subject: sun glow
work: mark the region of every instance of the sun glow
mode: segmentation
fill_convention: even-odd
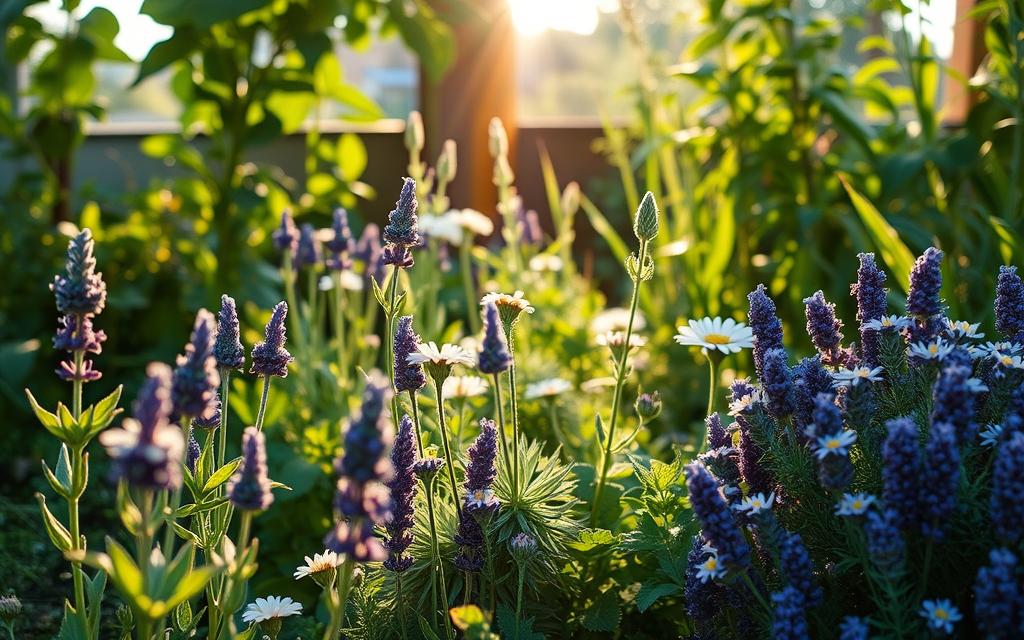
[[[592,34],[598,26],[599,12],[608,12],[617,9],[617,2],[613,0],[508,0],[509,8],[515,29],[523,36],[536,36],[548,29],[564,31],[585,35]]]

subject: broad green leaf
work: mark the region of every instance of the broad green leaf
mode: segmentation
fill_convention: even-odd
[[[593,228],[608,244],[613,254],[618,261],[625,262],[630,253],[628,248],[625,242],[608,221],[604,215],[588,197],[582,195],[581,200],[581,206],[587,215]]]
[[[637,607],[640,612],[644,612],[658,600],[663,597],[680,593],[682,590],[678,585],[670,583],[644,582],[641,586],[636,598]]]
[[[905,276],[910,273],[914,263],[914,257],[912,253],[902,241],[896,231],[888,222],[871,202],[852,187],[844,174],[840,173],[837,175],[848,194],[855,208],[885,263],[891,272],[900,276],[894,280],[906,294],[909,284]]]
[[[616,630],[619,624],[621,614],[619,606],[619,599],[615,589],[611,589],[598,596],[587,608],[583,614],[582,622],[584,627],[590,631],[611,633]]]
[[[108,537],[106,546],[112,570],[111,577],[126,596],[137,603],[146,593],[146,586],[144,582],[142,572],[131,556],[120,544]]]
[[[26,389],[25,391],[33,411],[40,423],[54,436],[62,440],[66,437],[60,421],[56,415],[42,408],[35,399],[30,390]]]
[[[240,457],[226,463],[209,478],[203,487],[202,494],[207,494],[223,484],[234,474],[241,462]]]
[[[79,33],[95,47],[97,58],[118,62],[132,62],[131,58],[114,44],[114,40],[120,30],[117,19],[111,11],[103,7],[98,7],[93,8],[79,23]]]
[[[583,529],[579,534],[577,541],[569,544],[569,546],[580,551],[589,551],[595,548],[613,544],[616,540],[615,536],[607,529]]]
[[[367,150],[359,136],[351,133],[344,133],[338,139],[336,153],[337,161],[340,175],[345,181],[350,182],[357,180],[364,172],[368,163]]]
[[[247,13],[270,4],[272,0],[238,0],[209,2],[209,0],[144,0],[140,12],[151,17],[158,23],[176,27],[190,24],[202,28],[207,28],[220,22],[234,20]]]

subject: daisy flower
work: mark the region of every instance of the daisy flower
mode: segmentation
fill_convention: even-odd
[[[698,566],[697,578],[704,584],[709,580],[717,579],[725,575],[725,569],[719,560],[717,551],[706,543],[701,550],[710,553],[709,557]]]
[[[973,393],[981,393],[989,391],[988,387],[980,378],[974,377],[966,379],[966,386],[968,390]]]
[[[981,438],[981,445],[984,447],[995,447],[998,443],[1004,429],[1002,424],[992,423],[987,425],[985,429],[978,434]]]
[[[853,387],[858,385],[861,381],[876,382],[882,380],[882,367],[871,368],[866,366],[858,366],[851,369],[840,369],[832,374],[834,387]]]
[[[482,395],[487,392],[489,386],[486,379],[476,376],[453,376],[446,379],[443,385],[442,394],[444,399],[465,398],[473,397]]]
[[[753,347],[753,335],[751,329],[744,324],[731,318],[723,319],[719,317],[711,318],[707,317],[700,320],[688,320],[688,326],[678,326],[679,333],[674,337],[677,343],[684,346],[699,346],[708,351],[719,351],[725,354],[737,353],[743,349]]]
[[[926,600],[922,602],[922,607],[919,614],[926,619],[929,628],[947,634],[952,634],[954,623],[962,619],[962,615],[949,599],[938,599],[936,600]]]
[[[535,309],[524,296],[524,291],[516,291],[511,295],[503,293],[493,292],[484,295],[479,305],[484,306],[489,302],[493,302],[500,310],[505,308],[514,309],[517,313],[525,312],[530,314],[534,313]]]
[[[757,514],[763,511],[770,510],[775,500],[775,493],[771,492],[767,497],[762,493],[751,495],[743,499],[741,503],[734,508],[738,511],[745,512],[752,516]]]
[[[601,393],[604,389],[614,387],[616,384],[615,378],[610,376],[604,376],[587,380],[581,383],[580,390],[589,394],[596,394]]]
[[[728,414],[734,417],[743,414],[755,406],[764,402],[763,392],[756,387],[752,392],[730,402]]]
[[[555,272],[561,271],[564,265],[562,260],[558,255],[538,254],[530,259],[529,264],[530,270],[538,272],[550,271]]]
[[[528,384],[526,388],[525,395],[526,399],[533,399],[551,397],[556,396],[573,389],[573,385],[567,380],[560,378],[551,378]]]
[[[992,351],[990,357],[994,359],[998,365],[1005,368],[1020,369],[1024,369],[1024,361],[1020,355],[1011,355],[1008,353],[1004,353],[997,351]]]
[[[465,506],[469,509],[489,509],[493,507],[497,504],[497,500],[491,487],[490,488],[477,489],[468,493],[465,498]]]
[[[899,330],[910,327],[912,323],[911,318],[905,316],[892,315],[870,320],[862,324],[863,329],[870,331]]]
[[[269,596],[265,598],[258,598],[253,602],[248,604],[242,616],[243,621],[249,623],[258,623],[300,614],[302,610],[302,604],[293,601],[290,597]]]
[[[946,318],[945,323],[946,333],[955,339],[964,338],[974,338],[976,339],[984,337],[984,333],[977,333],[981,323],[971,323],[967,321],[956,321]]]
[[[1017,343],[1005,341],[987,342],[983,345],[974,347],[983,355],[990,355],[995,352],[1012,355],[1018,355],[1024,350],[1024,346]]]
[[[449,212],[464,230],[474,235],[484,236],[488,236],[492,234],[494,230],[494,225],[492,220],[484,214],[476,210],[467,208],[468,209],[454,210]]]
[[[835,455],[842,456],[847,454],[849,448],[857,439],[857,433],[849,429],[845,429],[837,433],[830,435],[819,437],[817,441],[818,446],[815,454],[819,460],[831,455]]]
[[[315,579],[322,574],[332,571],[341,564],[342,558],[338,554],[331,550],[326,550],[322,553],[316,553],[313,557],[305,556],[305,564],[298,566],[295,570],[293,575],[296,580],[311,576]]]
[[[450,215],[455,212],[449,212],[440,216],[428,214],[420,216],[418,220],[420,232],[430,237],[444,241],[456,246],[461,245],[463,238],[463,228],[456,216]]]
[[[908,356],[923,360],[941,360],[951,352],[956,347],[940,338],[928,343],[922,342],[911,344],[908,349]]]
[[[591,332],[596,335],[601,335],[616,331],[624,331],[627,327],[629,315],[629,310],[622,307],[613,307],[605,310],[598,314],[591,320],[590,327]],[[642,330],[647,327],[646,319],[642,312],[637,311],[634,319],[633,328],[635,331]]]
[[[475,359],[473,355],[458,345],[447,343],[438,348],[435,342],[422,343],[418,346],[418,350],[411,353],[407,356],[407,362],[412,365],[419,364],[423,365],[434,380],[442,383],[450,374],[453,366],[459,364],[468,367],[475,367]]]
[[[625,332],[621,331],[614,331],[598,336],[596,340],[597,344],[601,346],[607,346],[613,350],[617,350],[623,347],[626,341]],[[643,347],[647,343],[647,339],[632,332],[629,339],[629,348],[635,348]]]
[[[864,514],[875,501],[877,499],[873,495],[864,493],[848,494],[848,493],[843,496],[836,508],[836,514],[840,516],[858,516]]]

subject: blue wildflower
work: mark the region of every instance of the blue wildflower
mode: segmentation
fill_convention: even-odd
[[[823,601],[823,592],[816,582],[811,558],[798,533],[787,533],[782,534],[779,545],[779,559],[781,570],[788,584],[797,589],[802,595],[807,606],[816,606]]]
[[[868,511],[865,519],[864,530],[867,541],[867,547],[872,563],[879,569],[888,573],[892,573],[899,569],[903,562],[905,553],[905,547],[903,538],[900,532],[897,512],[891,508],[886,508],[880,511],[874,510]]]
[[[847,448],[852,442],[853,433],[844,429],[840,412],[834,401],[834,396],[827,394],[819,394],[815,400],[815,405],[812,415],[814,431],[817,445],[816,456],[818,463],[819,480],[824,488],[836,491],[846,490],[853,477],[854,471]],[[824,448],[835,443],[834,450]]]
[[[478,368],[481,373],[488,374],[497,374],[508,370],[512,363],[512,358],[504,334],[502,323],[499,317],[499,312],[494,302],[487,302],[484,306],[484,336],[478,356]]]
[[[107,290],[101,273],[96,272],[97,263],[93,254],[95,243],[90,229],[84,229],[69,242],[64,274],[56,276],[49,288],[54,292],[58,311],[66,315],[95,315],[101,313],[105,306]]]
[[[712,580],[707,580],[700,577],[700,569],[708,554],[704,547],[704,539],[699,535],[693,537],[692,545],[687,558],[687,566],[684,590],[684,599],[687,613],[699,631],[711,632],[714,616],[723,609],[725,591],[721,585]]]
[[[805,603],[802,595],[795,587],[789,586],[778,592],[772,593],[771,598],[774,609],[774,614],[772,624],[772,636],[774,640],[805,640],[810,637],[809,629],[805,617]]]
[[[911,328],[911,342],[927,342],[936,337],[942,328],[942,302],[939,296],[942,284],[941,265],[943,252],[931,246],[916,261],[910,275],[910,284],[906,309],[909,314],[915,317],[915,323]]]
[[[393,245],[399,245],[411,248],[419,245],[421,241],[418,229],[417,211],[418,205],[416,194],[416,182],[410,178],[405,178],[403,184],[400,195],[395,207],[389,214],[388,223],[384,230],[383,238],[386,243]]]
[[[815,399],[820,393],[834,395],[832,375],[823,366],[820,356],[815,356],[810,358],[803,358],[793,370],[794,406],[794,418],[797,426],[802,430],[813,423],[813,414]]]
[[[228,482],[226,489],[229,500],[236,509],[244,511],[263,511],[270,507],[274,500],[271,483],[267,473],[266,451],[264,434],[253,427],[247,427],[243,433],[242,452],[242,460],[234,475]]]
[[[722,425],[721,417],[718,412],[714,412],[705,419],[706,431],[706,437],[709,449],[717,449],[723,447],[730,447],[732,444],[732,439]]]
[[[214,334],[214,317],[207,310],[201,309],[197,314],[189,343],[185,345],[184,354],[178,355],[172,381],[172,400],[175,412],[180,416],[194,417],[207,415],[212,412],[215,393],[220,383],[220,377],[213,352]]]
[[[403,316],[398,320],[394,341],[394,382],[396,390],[400,393],[406,391],[417,391],[427,384],[422,364],[408,362],[409,354],[418,352],[420,338],[413,328],[413,316]]]
[[[743,570],[750,564],[750,548],[740,531],[734,516],[721,493],[718,482],[704,466],[698,463],[692,463],[686,466],[685,472],[689,494],[693,511],[701,523],[704,537],[719,552],[719,559],[724,566]]]
[[[956,508],[956,495],[960,472],[960,458],[954,428],[950,423],[940,422],[931,425],[930,435],[925,448],[925,460],[920,480],[920,503],[923,536],[935,541],[941,541],[944,537],[947,525]]]
[[[761,382],[765,392],[767,412],[777,419],[782,419],[791,415],[794,410],[794,391],[791,371],[788,365],[786,352],[782,349],[772,349],[763,354],[762,365]]]
[[[213,350],[213,354],[218,366],[223,370],[241,370],[244,365],[244,350],[240,340],[240,329],[235,300],[227,295],[222,295],[220,308],[218,313],[216,335]]]
[[[783,332],[781,322],[777,315],[775,304],[767,294],[765,286],[761,284],[752,292],[748,294],[749,309],[748,314],[748,321],[754,337],[753,357],[755,365],[755,370],[759,379],[763,379],[762,367],[764,354],[773,349],[783,349]]]
[[[388,552],[388,557],[383,564],[386,569],[399,573],[408,569],[413,563],[413,558],[407,551],[413,541],[414,509],[416,486],[416,476],[413,468],[416,460],[415,429],[412,419],[406,414],[400,422],[399,429],[392,448],[391,459],[394,475],[386,484],[390,492],[391,512],[384,525],[388,537],[384,544]]]
[[[1019,637],[1021,620],[1020,613],[1024,600],[1022,596],[1018,571],[1018,558],[1009,549],[997,548],[989,552],[989,564],[980,568],[974,585],[975,603],[975,616],[979,627],[987,633],[987,637],[997,640],[1008,640]]]
[[[338,208],[333,211],[332,222],[332,237],[323,244],[330,254],[326,262],[328,269],[335,271],[343,271],[351,268],[352,262],[351,257],[355,250],[355,245],[349,225],[346,209]]]
[[[823,292],[819,290],[809,297],[804,299],[806,318],[806,328],[813,344],[825,364],[834,366],[843,364],[844,360],[841,345],[843,335],[841,331],[843,324],[835,315],[835,305],[825,299]]]
[[[1021,473],[1024,468],[1024,433],[1015,433],[1002,443],[997,453],[992,474],[992,492],[990,500],[990,515],[997,536],[1008,543],[1014,544],[1019,541],[1024,530],[1024,478]]]
[[[285,320],[287,315],[288,307],[286,302],[281,301],[274,307],[271,318],[265,328],[265,339],[253,347],[251,355],[252,362],[250,372],[255,375],[267,377],[272,376],[286,377],[288,372],[288,366],[294,359],[285,347],[286,337],[286,331]]]
[[[865,328],[865,324],[874,320],[879,320],[887,314],[887,291],[885,287],[886,275],[877,267],[873,253],[858,253],[859,265],[856,283],[851,286],[851,294],[857,298],[857,319],[860,325],[861,359],[865,365],[873,367],[879,364],[881,334],[877,331]]]
[[[898,526],[905,530],[915,527],[919,518],[918,502],[920,493],[921,457],[917,427],[910,418],[903,417],[890,420],[886,423],[888,434],[882,448],[882,475],[883,485],[882,496],[886,506],[895,513]]]
[[[294,253],[297,251],[299,239],[299,232],[294,222],[290,211],[286,209],[282,213],[280,227],[272,233],[272,238],[275,245],[281,252],[288,251]]]
[[[868,624],[863,618],[856,616],[846,616],[839,626],[839,640],[868,640],[870,630]]]
[[[1000,266],[997,282],[995,306],[996,327],[1007,339],[1016,342],[1024,342],[1024,283],[1019,275],[1015,266]]]

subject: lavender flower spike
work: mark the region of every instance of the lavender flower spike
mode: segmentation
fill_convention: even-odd
[[[181,416],[197,417],[206,415],[212,411],[216,390],[220,383],[220,377],[213,351],[214,318],[212,314],[202,308],[197,314],[190,341],[185,347],[184,353],[178,356],[172,382],[172,398],[175,412]]]
[[[705,425],[706,425],[708,449],[717,449],[721,447],[730,447],[732,444],[732,439],[722,426],[721,417],[718,412],[714,412],[705,419]]]
[[[316,266],[321,260],[321,246],[315,235],[315,230],[312,225],[307,223],[302,225],[296,250],[294,262],[297,267],[303,268]]]
[[[281,213],[281,222],[279,228],[275,230],[272,236],[275,245],[281,252],[290,251],[294,254],[298,247],[299,233],[294,222],[290,211],[286,209]]]
[[[841,331],[843,324],[836,316],[834,304],[827,301],[824,295],[820,290],[804,300],[806,315],[806,327],[812,342],[825,364],[832,365],[840,364],[841,358],[841,344],[843,337]]]
[[[987,633],[986,637],[1002,640],[1009,640],[1018,636],[1021,622],[1020,611],[1024,602],[1017,574],[1019,561],[1011,550],[997,548],[989,552],[989,565],[982,567],[978,572],[974,587],[975,601],[975,616],[981,628]]]
[[[774,614],[772,624],[772,639],[777,640],[803,640],[810,637],[810,634],[805,615],[806,604],[803,595],[791,585],[778,592],[772,593],[771,598],[774,609]]]
[[[781,568],[788,584],[796,588],[802,595],[807,606],[816,606],[823,601],[823,593],[820,587],[816,584],[812,562],[799,534],[795,533],[785,533],[780,540],[779,549],[779,559]]]
[[[945,530],[956,508],[956,495],[960,474],[960,457],[953,425],[943,422],[931,424],[931,433],[925,449],[925,461],[920,484],[920,502],[922,513],[922,532],[924,536],[935,541],[940,541],[944,538]]]
[[[56,277],[50,287],[55,295],[57,309],[63,314],[77,315],[98,314],[103,311],[106,300],[106,285],[102,278],[102,273],[96,272],[96,262],[93,252],[95,244],[90,229],[84,229],[71,240],[68,246],[65,273]]]
[[[413,541],[414,509],[416,486],[416,476],[414,472],[414,466],[416,459],[415,430],[413,420],[406,414],[400,422],[398,433],[392,449],[391,462],[394,469],[394,475],[386,484],[390,492],[391,512],[384,524],[388,537],[384,545],[388,551],[388,557],[383,564],[386,569],[399,573],[408,569],[413,563],[413,558],[407,551]]]
[[[910,418],[903,417],[890,420],[886,423],[888,434],[882,448],[882,475],[883,485],[882,496],[885,503],[895,514],[895,519],[898,527],[906,531],[916,526],[919,516],[918,504],[921,463],[917,428]]]
[[[997,282],[995,306],[996,328],[1009,340],[1016,342],[1024,342],[1024,283],[1018,274],[1016,266],[1000,266]]]
[[[418,230],[417,210],[418,204],[416,197],[416,182],[410,178],[405,178],[395,209],[390,212],[388,222],[384,230],[383,238],[386,243],[408,247],[415,247],[419,245],[421,240]]]
[[[497,430],[493,421],[486,419],[480,419],[480,433],[468,451],[465,486],[465,507],[460,514],[458,530],[454,541],[461,547],[454,563],[462,570],[472,572],[480,571],[483,566],[486,554],[485,535],[482,524],[497,511],[500,505],[493,491],[493,484],[497,473],[495,463],[497,452]]]
[[[786,352],[782,349],[771,349],[763,354],[761,381],[767,400],[767,409],[772,416],[778,419],[784,418],[792,414],[795,408],[794,391],[791,372],[787,362]]]
[[[217,328],[213,351],[217,364],[222,370],[241,370],[244,365],[244,350],[240,340],[240,329],[235,300],[224,293],[221,297],[221,304],[217,318]]]
[[[767,294],[765,286],[761,283],[754,291],[748,294],[749,307],[748,316],[749,325],[754,336],[753,356],[755,365],[755,370],[759,378],[762,376],[762,370],[764,354],[770,350],[783,348],[783,335],[782,326],[776,312],[776,305]]]
[[[693,511],[701,522],[704,536],[719,553],[719,560],[725,566],[742,570],[750,564],[750,547],[741,533],[735,518],[721,493],[717,479],[700,463],[692,463],[686,466],[685,473]]]
[[[494,302],[487,302],[484,306],[484,336],[478,356],[478,368],[481,373],[488,374],[497,374],[508,370],[512,363],[512,357],[508,349],[502,324],[497,307]]]
[[[294,359],[285,347],[286,335],[285,319],[288,311],[287,302],[281,301],[275,306],[270,320],[265,327],[265,340],[255,345],[251,354],[252,362],[250,373],[260,376],[273,376],[286,377],[288,372],[288,366]]]
[[[349,225],[347,211],[342,208],[338,208],[333,211],[332,225],[333,237],[323,244],[331,254],[327,260],[327,268],[333,271],[343,271],[351,268],[352,263],[351,256],[355,251],[355,245]]]
[[[959,444],[973,440],[975,428],[972,422],[974,414],[975,395],[969,390],[967,381],[971,376],[971,367],[952,364],[942,368],[933,387],[933,407],[931,415],[931,423],[946,422],[954,429]]]
[[[421,337],[413,330],[413,315],[399,317],[394,340],[394,382],[396,390],[400,393],[406,391],[417,391],[426,385],[426,379],[422,364],[408,362],[409,354],[418,352]]]
[[[1021,477],[1021,469],[1024,469],[1024,433],[1014,433],[1011,438],[1002,444],[997,455],[993,471],[992,488],[990,507],[990,514],[996,534],[1007,543],[1015,544],[1020,540],[1024,524],[1024,481]]]
[[[942,283],[941,269],[942,251],[930,246],[922,255],[917,258],[910,275],[910,285],[907,303],[907,312],[921,318],[927,318],[942,313],[941,301],[939,297]]]
[[[861,358],[865,365],[872,367],[879,365],[881,336],[879,332],[865,329],[863,325],[872,320],[877,320],[885,316],[887,308],[887,292],[885,288],[886,274],[877,267],[873,253],[858,253],[860,263],[855,284],[851,286],[851,294],[857,298],[857,319],[860,325]]]
[[[263,511],[270,507],[274,500],[267,471],[266,454],[264,435],[254,427],[247,427],[243,433],[242,452],[242,460],[233,477],[229,480],[226,488],[229,500],[235,508],[244,511]]]
[[[899,529],[898,516],[894,510],[889,507],[880,512],[873,510],[867,512],[864,529],[867,541],[867,547],[872,563],[882,571],[891,573],[896,571],[903,563],[905,551],[905,545]]]

